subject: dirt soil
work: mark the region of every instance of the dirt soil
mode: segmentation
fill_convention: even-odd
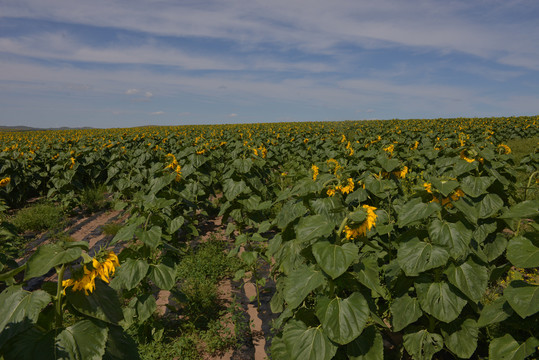
[[[228,279],[220,285],[219,289],[225,300],[230,302],[232,294],[236,296],[248,317],[250,328],[249,343],[232,353],[227,353],[219,357],[207,357],[208,360],[245,360],[249,359],[260,360],[269,359],[269,354],[272,320],[277,318],[277,315],[272,313],[270,307],[270,303],[271,297],[275,290],[275,284],[269,277],[269,267],[261,267],[261,275],[269,279],[263,289],[260,289],[260,308],[257,307],[256,294],[256,288],[253,281],[249,278],[249,274],[242,280],[237,282],[233,282]],[[222,216],[206,221],[202,226],[200,241],[204,242],[211,238],[221,241],[226,241],[231,249],[235,241],[226,235],[226,230],[227,224],[223,224]],[[240,254],[243,250],[244,249],[240,249]]]

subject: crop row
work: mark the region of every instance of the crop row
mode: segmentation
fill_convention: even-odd
[[[533,151],[516,163],[507,140],[538,135],[537,117],[516,118],[411,120],[330,123],[266,124],[0,134],[0,196],[6,207],[18,208],[30,198],[44,196],[71,210],[81,205],[80,192],[90,187],[106,185],[116,205],[131,215],[109,245],[127,244],[117,259],[108,252],[93,260],[86,255],[87,244],[63,242],[42,247],[22,266],[2,257],[0,280],[9,285],[1,294],[2,311],[0,350],[6,359],[26,357],[53,349],[69,358],[134,356],[126,330],[135,322],[144,323],[156,308],[153,288],[172,290],[178,280],[176,271],[185,242],[198,235],[197,225],[201,217],[223,216],[227,234],[236,240],[230,255],[240,257],[246,266],[236,277],[248,271],[259,289],[268,281],[257,272],[263,262],[270,264],[277,289],[270,304],[278,316],[270,355],[275,359],[358,359],[400,357],[406,352],[415,359],[430,359],[439,352],[454,358],[484,357],[522,359],[537,353],[539,326],[539,287],[536,269],[539,265],[539,242],[536,231],[539,202],[530,195],[536,189],[539,154]],[[22,284],[51,270],[56,267],[59,285],[53,290],[23,291]],[[81,320],[67,327],[63,320],[64,311],[73,311]],[[81,335],[91,332],[96,340],[91,346]],[[527,174],[525,183],[517,183],[516,172]],[[131,299],[122,305],[119,298]]]

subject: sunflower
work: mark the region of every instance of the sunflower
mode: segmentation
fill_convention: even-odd
[[[503,151],[504,154],[510,154],[511,152],[511,150],[509,146],[502,143],[502,144],[499,145],[498,148],[499,151]]]
[[[312,178],[314,182],[317,178],[319,174],[319,169],[316,165],[312,165],[311,169],[313,170],[313,174]]]
[[[10,183],[11,179],[10,177],[7,177],[0,180],[0,187],[4,187],[8,185]]]
[[[91,263],[83,265],[83,276],[78,279],[68,279],[61,282],[65,293],[65,288],[72,286],[74,291],[80,291],[84,290],[87,296],[89,291],[91,294],[95,289],[95,279],[98,277],[108,283],[111,275],[115,273],[115,268],[120,266],[118,258],[114,252],[109,252],[102,262],[98,261],[96,258],[92,258]]]
[[[345,235],[347,240],[354,239],[362,236],[366,236],[367,231],[371,230],[376,224],[377,216],[374,211],[378,208],[372,206],[366,205],[362,206],[367,213],[366,220],[362,223],[358,227],[352,228],[346,225],[344,229]]]

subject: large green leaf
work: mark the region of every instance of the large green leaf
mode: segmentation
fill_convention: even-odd
[[[423,203],[421,198],[414,198],[406,203],[399,209],[398,214],[398,226],[403,227],[424,219],[428,217],[436,211],[439,211],[441,208],[439,204],[435,202]]]
[[[232,200],[234,199],[239,195],[243,193],[246,193],[249,189],[245,182],[243,180],[237,181],[232,180],[234,179],[228,179],[223,182],[223,191],[225,196],[228,200]]]
[[[124,288],[130,290],[137,286],[140,282],[146,275],[149,268],[149,264],[145,261],[139,258],[138,260],[129,258],[119,267],[112,281],[111,280],[111,285],[113,288],[118,290]]]
[[[489,348],[489,359],[494,360],[523,360],[534,353],[539,345],[539,341],[537,338],[533,337],[528,338],[524,343],[520,344],[509,334],[506,334],[502,337],[496,338],[491,341]]]
[[[325,334],[333,341],[339,344],[344,345],[350,342],[360,335],[364,327],[369,316],[370,311],[366,300],[360,293],[355,292],[346,299],[337,298],[331,299],[326,297],[322,297],[318,299],[316,307],[316,314],[322,325]]]
[[[486,239],[488,235],[496,231],[497,225],[495,221],[491,219],[491,222],[485,223],[480,225],[476,227],[473,233],[473,239],[478,243],[482,243]]]
[[[88,316],[113,324],[118,324],[123,318],[123,314],[118,296],[116,291],[108,286],[103,282],[98,279],[94,282],[96,286],[94,291],[86,295],[84,291],[74,291],[70,288],[66,289],[66,297],[68,302],[79,312]]]
[[[304,257],[300,254],[303,248],[301,244],[296,241],[285,241],[274,256],[274,258],[279,269],[281,271],[287,276],[304,261]]]
[[[138,236],[141,241],[145,244],[151,248],[155,249],[161,242],[161,240],[162,230],[160,226],[153,226],[151,229],[147,230],[141,230],[141,232]]]
[[[293,309],[300,305],[307,296],[315,289],[325,283],[325,278],[321,271],[318,271],[312,266],[303,265],[290,273],[290,275],[285,279],[284,297],[290,308]]]
[[[272,360],[273,359],[287,359],[291,358],[291,356],[288,351],[286,345],[281,333],[280,337],[279,335],[272,337],[270,352]]]
[[[307,212],[307,208],[300,202],[296,202],[290,201],[283,205],[283,206],[276,218],[277,226],[281,229],[285,229],[288,224],[298,218],[302,216]]]
[[[486,267],[478,264],[470,258],[466,262],[459,265],[458,266],[452,263],[448,267],[445,271],[450,283],[456,287],[472,300],[477,303],[483,296],[487,288],[488,282],[488,271]]]
[[[2,348],[1,354],[5,360],[37,359],[42,360],[54,360],[68,358],[69,354],[54,347],[55,339],[55,330],[44,332],[35,327],[32,327],[27,330],[14,337],[8,344]]]
[[[312,245],[312,251],[318,265],[329,275],[334,279],[343,274],[357,257],[359,249],[354,243],[346,243],[342,245],[338,245],[332,244],[326,241],[322,241]]]
[[[486,256],[488,261],[491,262],[496,259],[503,254],[506,248],[508,242],[506,237],[502,233],[498,233],[492,241],[488,240],[482,243],[484,253]]]
[[[486,305],[485,305],[481,311],[480,316],[477,322],[477,327],[482,327],[503,321],[510,317],[513,313],[513,310],[508,303],[504,297],[501,297]]]
[[[174,286],[176,273],[175,269],[166,265],[162,263],[157,265],[150,265],[150,271],[148,276],[150,280],[152,280],[155,284],[157,286],[161,289],[166,290],[170,290]]]
[[[519,316],[523,318],[536,314],[539,310],[539,285],[532,285],[520,280],[516,280],[511,282],[508,287],[504,291],[504,297]]]
[[[382,284],[380,280],[380,269],[377,263],[377,260],[373,258],[364,258],[354,265],[354,271],[353,275],[359,282],[368,288],[372,291],[373,297],[377,297],[381,296],[385,298],[388,294],[386,288]]]
[[[181,228],[185,221],[185,219],[183,216],[179,216],[170,221],[170,223],[168,227],[168,232],[169,234],[173,234]]]
[[[334,225],[330,222],[323,216],[318,214],[316,215],[301,218],[297,226],[296,231],[297,239],[301,242],[307,242],[313,239],[324,237],[332,233],[334,229]]]
[[[30,292],[23,290],[19,286],[7,288],[0,295],[0,348],[14,336],[32,327],[37,320],[41,311],[48,305],[51,300],[51,296],[44,291],[40,290]]]
[[[337,346],[332,343],[320,327],[313,328],[313,327],[308,328],[303,322],[292,320],[284,327],[283,337],[286,347],[291,359],[314,360],[331,360],[337,351]]]
[[[488,218],[493,216],[502,208],[504,204],[502,199],[498,195],[494,194],[486,194],[483,198],[478,205],[478,214],[479,218]]]
[[[121,241],[128,241],[132,240],[135,233],[136,227],[137,229],[138,224],[134,223],[130,223],[122,227],[117,233],[114,237],[109,244],[109,245],[113,245]]]
[[[60,243],[53,243],[39,246],[34,254],[28,260],[24,279],[26,280],[46,274],[53,267],[63,264],[67,264],[78,259],[82,253],[82,249],[79,247],[73,247],[65,249]]]
[[[340,198],[341,197],[333,196],[335,197],[320,198],[315,200],[311,202],[311,206],[315,213],[323,216],[336,227],[340,225],[345,216],[345,209]]]
[[[517,236],[509,241],[507,248],[507,259],[515,266],[522,268],[526,268],[539,267],[539,247],[533,244],[531,240],[523,236]]]
[[[477,224],[479,216],[478,208],[477,208],[472,200],[464,197],[462,197],[457,200],[451,202],[466,218],[468,220],[473,224]]]
[[[395,299],[392,303],[390,309],[392,317],[393,332],[397,332],[403,329],[410,324],[418,320],[423,314],[417,299],[411,297],[407,294]]]
[[[82,320],[68,327],[59,333],[56,338],[56,345],[59,350],[68,354],[68,356],[62,357],[58,357],[58,359],[85,360],[98,360],[102,358],[105,352],[105,347],[108,335],[108,327],[89,320]]]
[[[142,294],[137,297],[136,308],[137,315],[138,317],[138,321],[141,323],[150,317],[157,308],[156,301],[152,294]]]
[[[384,155],[379,155],[376,159],[378,162],[387,173],[391,172],[396,169],[400,166],[400,161],[396,159],[391,159],[387,157]]]
[[[137,360],[140,358],[137,345],[133,339],[123,331],[121,327],[117,326],[109,326],[109,332],[107,341],[106,346],[106,351],[104,355],[103,360],[121,360],[126,359],[133,360]]]
[[[472,231],[470,230],[461,222],[452,223],[435,219],[429,224],[428,229],[430,239],[432,240],[434,244],[442,246],[448,250],[452,258],[457,259],[463,256],[467,253],[470,242],[472,238]]]
[[[253,165],[253,161],[249,158],[245,159],[242,158],[238,158],[233,161],[232,166],[241,173],[248,173]]]
[[[167,174],[165,175],[160,177],[152,178],[149,185],[150,189],[150,193],[155,194],[156,194],[162,189],[168,185],[175,179],[176,175],[177,174]]]
[[[445,265],[449,257],[449,253],[444,248],[425,242],[421,241],[416,237],[411,240],[400,244],[397,255],[397,261],[407,276],[415,276],[424,271],[434,268]]]
[[[482,177],[468,176],[461,181],[461,189],[468,195],[473,197],[477,197],[483,194],[487,193],[487,189],[492,183],[492,179],[489,177]]]
[[[459,296],[455,290],[447,282],[430,282],[425,278],[420,281],[415,283],[415,287],[420,305],[423,310],[433,316],[437,319],[447,323],[456,319],[468,301]]]
[[[459,185],[459,182],[454,180],[440,180],[433,178],[434,179],[429,179],[432,184],[444,197],[448,197]]]
[[[517,219],[529,217],[535,217],[539,215],[539,200],[527,200],[517,204],[513,206],[508,210],[501,215],[500,218],[507,219]]]
[[[458,319],[448,324],[441,324],[441,330],[445,345],[449,350],[461,358],[470,358],[476,350],[479,330],[475,320],[471,319]]]
[[[441,335],[434,333],[430,333],[426,330],[420,330],[416,332],[411,332],[404,334],[403,339],[404,346],[407,352],[416,360],[428,360],[432,359],[433,355],[443,348],[443,339]]]
[[[377,331],[375,326],[372,325],[365,328],[360,336],[346,346],[346,352],[348,359],[355,360],[383,360],[384,349],[383,338],[379,331]]]

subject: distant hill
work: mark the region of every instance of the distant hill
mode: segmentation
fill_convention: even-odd
[[[24,126],[0,126],[0,131],[35,131],[56,130],[75,130],[94,129],[91,127],[81,127],[73,128],[69,127],[49,128],[39,128]]]

